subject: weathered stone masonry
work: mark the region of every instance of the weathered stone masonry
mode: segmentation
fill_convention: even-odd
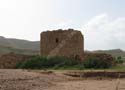
[[[84,49],[83,47],[84,47],[83,41],[84,43],[84,38],[80,31],[74,30],[73,29],[63,30],[59,29],[61,30],[50,31],[42,32],[41,35],[41,43],[40,41],[41,45],[40,44],[41,51],[41,55],[44,56],[71,56],[78,55],[82,53],[83,53]]]

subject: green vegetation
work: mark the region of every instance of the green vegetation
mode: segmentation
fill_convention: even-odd
[[[75,60],[64,57],[54,57],[47,59],[49,58],[37,56],[31,59],[18,64],[17,67],[17,68],[32,69],[54,69],[65,68],[69,68],[79,64],[79,62]]]
[[[115,66],[109,68],[109,70],[121,71],[125,71],[125,69],[124,58],[121,56],[119,56],[114,59],[116,64]]]
[[[100,58],[96,57],[88,57],[87,59],[83,61],[84,67],[87,68],[99,69],[103,69],[108,68],[112,66],[112,63],[105,60],[104,59],[100,60]]]
[[[124,61],[121,56],[118,56],[115,60],[116,63],[118,64],[122,64]]]
[[[49,58],[37,56],[35,57],[34,57],[31,59],[27,60],[23,62],[21,62],[17,64],[17,68],[28,69],[62,69],[60,70],[64,69],[71,70],[73,69],[74,70],[78,69],[76,70],[89,69],[102,69],[109,68],[113,65],[112,64],[111,62],[107,62],[104,60],[100,60],[99,58],[95,57],[89,57],[87,58],[83,61],[81,61],[65,57],[55,57]]]
[[[121,71],[125,71],[125,65],[121,64],[117,64],[117,65],[110,68],[108,69],[110,70]]]

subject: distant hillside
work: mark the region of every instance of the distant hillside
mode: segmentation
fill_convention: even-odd
[[[32,41],[17,39],[7,38],[0,36],[0,54],[4,54],[7,53],[12,52],[20,54],[38,54],[40,49],[38,48],[40,48],[40,44],[39,41]]]
[[[113,56],[120,56],[125,57],[125,51],[124,51],[120,49],[115,49],[111,50],[102,50],[92,51],[95,53],[104,53],[111,54]]]
[[[7,38],[0,36],[0,55],[3,54],[9,53],[12,52],[19,54],[23,54],[34,55],[39,54],[40,48],[40,41],[33,41],[23,40],[19,39]],[[121,56],[125,57],[125,51],[124,51],[120,49],[116,49],[112,50],[101,50],[91,51],[94,53],[105,53],[110,54],[114,56]],[[85,51],[88,52],[92,52],[90,51]]]

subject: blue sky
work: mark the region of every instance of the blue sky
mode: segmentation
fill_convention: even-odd
[[[125,36],[125,11],[124,13],[125,5],[125,0],[0,0],[0,35],[3,36],[10,38],[14,38],[32,40],[34,41],[39,40],[39,36],[40,32],[47,30],[59,29],[60,28],[65,29],[72,28],[80,30],[84,34],[85,40],[85,49],[89,50],[104,49],[109,49],[120,48],[124,50],[125,50],[125,44],[124,40]]]

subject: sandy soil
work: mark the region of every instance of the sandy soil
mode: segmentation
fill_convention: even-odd
[[[75,78],[63,75],[64,74],[58,73],[45,73],[38,71],[20,70],[11,70],[5,69],[7,70],[1,69],[0,72],[0,90],[121,90],[125,90],[125,79],[105,79],[101,80],[93,79],[87,79]],[[118,85],[118,89],[117,88]]]

